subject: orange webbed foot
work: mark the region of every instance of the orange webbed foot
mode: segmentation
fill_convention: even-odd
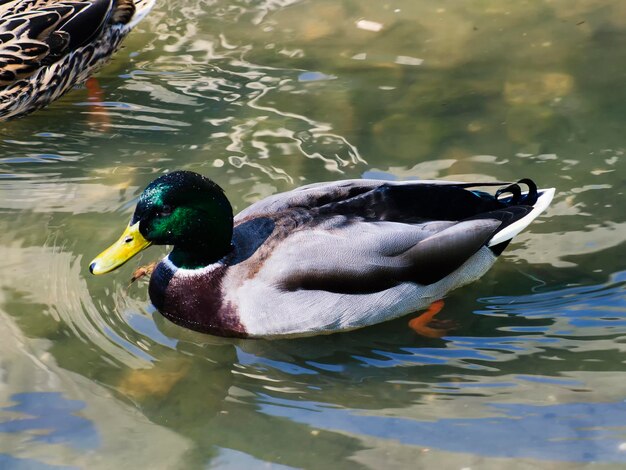
[[[425,312],[419,316],[409,321],[408,326],[421,336],[431,338],[440,338],[448,334],[449,331],[453,329],[455,323],[447,321],[441,321],[433,320],[433,317],[443,309],[444,305],[444,300],[439,300],[434,302],[433,302]]]

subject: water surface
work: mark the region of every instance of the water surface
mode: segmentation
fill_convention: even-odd
[[[111,468],[117,465],[157,468],[481,468],[618,468],[626,462],[626,287],[624,199],[626,8],[619,0],[451,1],[228,1],[162,0],[97,77],[102,93],[94,99],[79,87],[45,110],[0,126],[0,139],[0,329],[0,468]],[[515,180],[527,176],[558,191],[546,214],[515,240],[485,278],[450,295],[442,316],[458,326],[441,339],[420,338],[407,328],[407,318],[346,334],[290,341],[233,340],[192,333],[167,322],[149,303],[145,281],[129,286],[132,270],[165,254],[165,248],[153,248],[112,275],[95,278],[88,274],[87,263],[124,229],[141,189],[159,174],[175,169],[198,170],[223,186],[237,211],[265,196],[314,181],[367,177],[394,179]]]

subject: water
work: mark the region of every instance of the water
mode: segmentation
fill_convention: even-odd
[[[0,468],[242,468],[552,468],[618,468],[626,462],[626,286],[624,197],[626,8],[619,0],[453,1],[225,1],[162,0],[98,77],[101,101],[90,101],[85,89],[77,89],[47,109],[0,127],[0,335]],[[149,304],[145,281],[128,286],[133,268],[159,258],[166,250],[156,247],[114,274],[97,278],[88,275],[87,262],[119,235],[129,218],[140,190],[159,173],[178,168],[195,170],[213,178],[225,188],[237,211],[262,197],[314,181],[357,177],[515,180],[526,176],[558,189],[553,205],[530,229],[519,236],[483,280],[451,294],[441,315],[458,326],[442,339],[419,338],[408,329],[406,318],[347,334],[293,341],[246,341],[217,338],[186,331],[164,320]]]

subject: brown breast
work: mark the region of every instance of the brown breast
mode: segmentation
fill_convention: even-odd
[[[192,276],[184,274],[184,270],[174,270],[165,262],[161,262],[153,274],[150,283],[150,296],[153,303],[162,314],[171,321],[184,327],[197,331],[223,336],[246,337],[246,331],[240,321],[235,306],[225,300],[221,288],[226,266],[220,265],[216,267],[198,272]]]

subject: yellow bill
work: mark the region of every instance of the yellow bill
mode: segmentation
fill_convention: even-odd
[[[122,235],[115,243],[105,250],[92,261],[89,268],[91,273],[96,275],[107,273],[121,266],[135,255],[146,248],[151,245],[151,242],[145,239],[139,231],[139,221],[133,225],[128,226]]]

